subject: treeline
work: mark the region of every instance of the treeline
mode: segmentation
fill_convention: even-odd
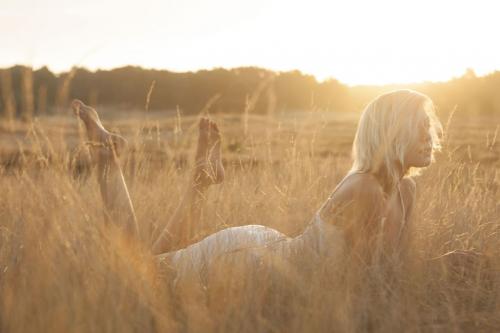
[[[137,67],[126,67],[110,70],[100,70],[92,72],[82,68],[75,68],[71,72],[55,75],[45,67],[37,70],[21,66],[16,66],[11,68],[0,70],[1,78],[0,92],[2,97],[0,105],[2,112],[18,115],[54,112],[59,108],[64,108],[72,98],[79,98],[94,105],[117,106],[127,109],[172,110],[179,108],[186,113],[196,113],[203,109],[208,101],[212,101],[211,109],[217,112],[241,112],[249,107],[255,112],[266,112],[270,109],[302,110],[314,107],[331,110],[345,109],[348,104],[348,88],[333,79],[320,83],[312,76],[303,74],[298,71],[278,73],[258,68],[249,67],[228,70],[224,69],[204,70],[196,72],[178,73],[166,71],[144,69]]]
[[[378,94],[393,89],[406,87],[413,88],[428,94],[432,97],[440,109],[451,110],[456,106],[461,110],[468,113],[488,113],[500,111],[500,71],[483,77],[478,77],[469,69],[464,76],[442,83],[427,83],[415,85],[381,86],[365,86],[349,87],[333,79],[319,82],[312,76],[297,71],[279,72],[253,67],[230,69],[218,69],[181,73],[167,71],[146,69],[131,66],[109,70],[89,71],[83,68],[75,68],[69,72],[56,75],[45,67],[35,70],[21,65],[5,69],[0,69],[0,114],[7,118],[30,118],[37,115],[57,113],[61,110],[66,110],[71,99],[79,98],[93,105],[119,107],[124,109],[153,110],[173,110],[180,108],[185,115],[199,112],[209,104],[211,112],[224,112],[241,113],[245,110],[257,113],[300,110],[353,111],[360,110],[366,102]]]
[[[368,101],[379,94],[393,89],[406,88],[414,89],[430,96],[438,108],[439,113],[446,114],[454,110],[457,116],[491,115],[494,114],[500,115],[500,71],[496,71],[490,74],[483,76],[477,76],[472,69],[468,69],[465,74],[460,77],[452,79],[446,82],[430,83],[425,83],[406,85],[366,86],[350,87],[350,92],[352,99],[358,108],[362,108],[362,104]]]

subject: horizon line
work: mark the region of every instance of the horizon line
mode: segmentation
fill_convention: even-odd
[[[471,67],[467,68],[461,76],[453,76],[445,80],[426,80],[418,82],[413,81],[409,82],[374,83],[346,83],[332,76],[328,76],[323,79],[319,79],[317,75],[303,71],[297,68],[286,70],[278,70],[257,66],[259,65],[243,65],[235,67],[230,67],[216,66],[209,68],[201,68],[190,70],[173,70],[165,68],[146,67],[142,65],[133,64],[121,65],[109,68],[103,67],[90,68],[85,66],[74,65],[70,69],[66,69],[58,71],[53,69],[51,65],[45,65],[35,66],[28,64],[17,63],[6,67],[0,67],[0,70],[10,69],[16,67],[26,67],[31,68],[36,71],[45,68],[57,76],[59,76],[70,72],[75,69],[82,69],[94,73],[101,71],[110,71],[130,67],[146,70],[162,71],[180,74],[185,73],[197,73],[203,71],[212,71],[220,69],[230,71],[245,68],[253,68],[278,74],[283,73],[298,72],[304,75],[311,76],[315,79],[317,83],[322,83],[333,80],[350,88],[361,87],[377,87],[400,86],[408,86],[434,84],[445,83],[465,77],[470,73],[474,78],[481,78],[500,72],[500,69],[494,69],[482,75],[477,75],[475,70]]]

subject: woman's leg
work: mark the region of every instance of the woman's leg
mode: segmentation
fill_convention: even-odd
[[[221,183],[224,179],[224,170],[221,159],[221,138],[217,125],[209,119],[201,118],[199,125],[199,135],[193,176],[179,205],[159,237],[153,245],[153,253],[158,254],[185,245],[191,239],[192,223],[199,220],[206,191],[210,185]],[[79,100],[74,100],[71,107],[84,123],[90,143],[92,160],[97,166],[100,190],[107,214],[111,221],[120,225],[124,225],[126,231],[133,236],[138,237],[138,228],[135,213],[119,162],[119,155],[126,145],[126,140],[121,136],[108,132],[103,126],[96,111]]]
[[[201,118],[199,124],[199,133],[198,144],[195,159],[195,165],[192,178],[179,205],[162,232],[154,244],[152,250],[154,254],[160,254],[187,245],[190,241],[192,237],[193,224],[200,220],[202,206],[205,200],[206,191],[210,185],[221,183],[224,179],[224,170],[221,159],[221,137],[216,123],[206,118]]]
[[[79,116],[85,125],[89,142],[92,161],[97,167],[101,196],[103,200],[107,216],[110,221],[122,227],[129,237],[134,238],[138,238],[138,228],[135,213],[119,162],[119,156],[127,144],[126,140],[121,136],[108,132],[103,126],[96,111],[79,100],[74,100],[71,105],[76,115]]]

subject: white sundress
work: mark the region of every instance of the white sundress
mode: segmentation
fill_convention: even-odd
[[[276,259],[295,270],[299,275],[302,270],[316,269],[320,265],[336,265],[345,255],[345,240],[342,229],[332,224],[324,222],[318,214],[350,175],[365,173],[360,171],[355,171],[348,174],[336,187],[328,199],[320,208],[302,234],[293,238],[289,237],[274,229],[260,225],[248,225],[224,229],[209,236],[200,241],[182,249],[157,256],[159,262],[175,272],[174,285],[184,279],[195,280],[204,285],[208,284],[208,275],[220,265],[229,264],[229,265],[240,264],[244,265],[246,271],[251,271],[262,265],[269,258]],[[397,188],[402,208],[403,218],[399,238],[404,228],[406,220],[406,213],[399,183]],[[382,233],[380,233],[377,249],[382,250]],[[380,227],[384,228],[384,217]]]
[[[165,280],[169,287],[168,292],[179,312],[187,331],[220,331],[226,323],[257,322],[263,318],[277,318],[281,321],[291,320],[286,305],[291,297],[300,302],[305,301],[312,285],[310,281],[323,282],[342,277],[344,260],[349,258],[342,229],[333,224],[324,222],[319,213],[326,204],[328,200],[320,208],[302,234],[293,238],[287,236],[274,229],[260,225],[250,225],[228,228],[215,233],[194,244],[180,250],[170,252],[157,256],[160,270],[166,269]],[[350,175],[362,172],[354,172],[346,176],[336,187],[329,198],[330,199]],[[380,236],[375,254],[378,258],[384,242]],[[405,214],[401,191],[398,186],[404,218]],[[228,322],[227,318],[239,318]],[[382,229],[384,221],[380,221]],[[230,330],[239,331],[235,328]]]
[[[165,265],[175,273],[174,285],[184,279],[196,279],[205,286],[208,282],[208,274],[220,265],[243,262],[247,270],[253,270],[269,257],[280,259],[283,263],[288,264],[296,270],[314,269],[314,265],[325,263],[334,264],[344,255],[345,242],[342,230],[332,224],[324,222],[321,218],[319,213],[326,203],[326,201],[314,216],[313,220],[299,236],[291,238],[276,230],[262,225],[249,225],[227,228],[213,234],[183,249],[159,255],[157,257],[161,265]],[[347,175],[336,187],[329,198],[336,192],[348,177],[359,172],[354,172]]]

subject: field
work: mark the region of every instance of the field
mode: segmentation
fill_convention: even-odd
[[[499,116],[469,118],[464,114],[439,114],[446,130],[443,149],[432,166],[416,179],[418,188],[413,240],[407,263],[387,276],[353,279],[356,268],[347,264],[336,278],[318,271],[308,282],[287,275],[277,281],[266,276],[240,276],[237,267],[221,273],[221,290],[211,293],[218,297],[208,300],[186,288],[180,295],[166,281],[169,273],[159,270],[148,248],[178,204],[190,175],[196,139],[196,117],[170,112],[129,112],[124,115],[111,110],[101,110],[104,122],[109,129],[119,132],[129,140],[130,151],[123,159],[123,167],[140,226],[141,244],[126,246],[105,222],[97,182],[92,172],[84,142],[84,130],[71,113],[42,117],[31,123],[0,123],[0,332],[185,332],[351,332],[358,331],[401,332],[500,331],[500,190],[500,146],[497,139]],[[198,238],[229,226],[252,224],[264,224],[292,236],[301,232],[317,209],[350,167],[350,149],[359,113],[294,112],[267,116],[213,114],[223,133],[224,164],[227,170],[225,183],[210,188],[201,220],[194,227]],[[476,251],[488,259],[449,267],[440,262],[441,255],[456,250]],[[207,309],[223,309],[214,314]]]

